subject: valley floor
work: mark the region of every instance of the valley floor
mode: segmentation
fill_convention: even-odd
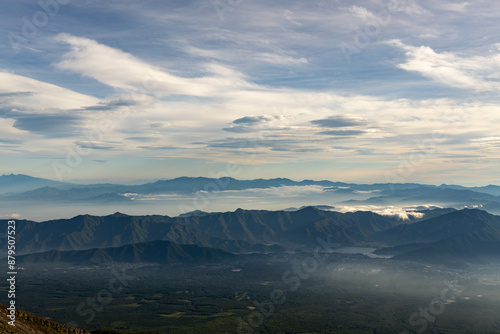
[[[347,254],[330,254],[327,259],[316,264],[311,260],[313,254],[301,253],[292,255],[283,254],[237,262],[196,266],[190,265],[116,264],[98,267],[69,267],[65,265],[28,265],[19,276],[18,306],[28,311],[55,321],[90,330],[101,328],[130,332],[191,333],[398,333],[404,332],[453,333],[500,333],[500,271],[490,267],[473,270],[460,270]]]

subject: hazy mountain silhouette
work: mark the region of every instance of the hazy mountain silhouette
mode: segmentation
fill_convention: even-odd
[[[205,247],[201,247],[194,245],[181,245],[168,241],[162,241],[158,240],[144,243],[130,244],[118,247],[106,248],[97,248],[88,250],[76,251],[58,251],[54,250],[46,252],[26,255],[17,257],[20,264],[52,262],[64,262],[78,264],[107,264],[111,262],[142,263],[159,263],[163,264],[184,263],[195,263],[199,262],[204,263],[217,262],[236,259],[237,255],[218,249]]]
[[[26,175],[20,174],[4,174],[0,176],[0,194],[10,193],[17,192],[25,192],[27,191],[45,187],[58,187],[71,186],[71,184],[67,183],[40,178],[37,178]]]
[[[500,213],[500,187],[492,185],[481,187],[466,187],[455,185],[443,185],[437,186],[412,183],[391,184],[387,183],[369,184],[356,184],[330,181],[326,180],[318,181],[309,180],[295,181],[286,178],[239,180],[228,177],[217,178],[195,177],[182,177],[166,180],[160,180],[137,185],[105,184],[90,184],[86,185],[65,183],[21,175],[11,175],[0,176],[0,200],[6,203],[11,202],[21,203],[28,201],[73,204],[85,203],[92,204],[133,202],[141,204],[133,197],[142,196],[148,197],[163,194],[174,194],[190,196],[199,192],[241,191],[251,189],[265,189],[289,186],[299,187],[304,186],[316,186],[323,187],[323,191],[331,203],[332,195],[343,205],[356,205],[403,206],[429,204],[444,207],[452,207],[459,208],[476,206],[488,210],[493,213]]]

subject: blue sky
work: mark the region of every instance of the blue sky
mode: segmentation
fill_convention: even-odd
[[[500,184],[498,170],[500,155],[499,114],[500,44],[499,28],[500,3],[490,0],[469,2],[396,0],[350,1],[323,0],[303,1],[217,0],[201,1],[40,1],[4,0],[0,16],[1,56],[0,61],[0,173],[20,173],[68,181],[123,181],[191,176],[231,176],[244,179],[282,177],[297,179],[325,179],[354,182],[406,182],[476,184]]]

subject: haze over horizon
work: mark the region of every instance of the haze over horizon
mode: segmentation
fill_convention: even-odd
[[[61,1],[49,8],[34,1],[21,2],[9,0],[4,2],[0,25],[3,34],[0,67],[0,146],[3,154],[0,171],[22,173],[50,179],[126,181],[194,176],[230,176],[241,179],[285,177],[293,179],[323,179],[362,183],[408,182],[474,185],[498,184],[499,120],[500,41],[497,16],[500,6],[498,2],[414,1],[279,1],[271,3],[264,1],[150,1],[138,3],[130,1]],[[227,172],[227,163],[237,163],[233,174]]]
[[[108,215],[118,211],[133,215],[148,215],[155,214],[177,216],[190,212],[224,212],[238,209],[257,210],[293,210],[307,206],[317,206],[340,212],[370,211],[384,215],[406,217],[431,208],[478,208],[494,214],[500,214],[500,186],[491,185],[482,187],[465,187],[458,185],[427,185],[411,183],[397,183],[360,184],[339,182],[325,180],[292,180],[285,178],[242,180],[231,178],[182,177],[173,179],[151,180],[140,180],[123,184],[111,183],[73,183],[37,178],[21,174],[0,175],[0,218],[28,218],[37,221],[41,220],[56,219],[84,214],[99,215]]]
[[[365,184],[369,185],[380,184],[388,184],[392,183],[397,184],[411,183],[432,186],[441,186],[445,185],[450,186],[475,187],[500,186],[500,181],[496,183],[492,183],[470,184],[457,182],[448,184],[444,183],[402,182],[385,182],[382,180],[379,182],[370,182],[364,183],[353,181],[349,181],[333,179],[309,178],[305,177],[301,178],[275,177],[262,177],[253,179],[249,179],[234,177],[227,175],[212,173],[209,172],[204,175],[185,175],[173,177],[143,178],[145,179],[109,179],[105,178],[99,179],[73,179],[69,178],[62,181],[66,183],[78,185],[88,185],[104,183],[112,183],[126,185],[137,185],[167,180],[172,180],[184,178],[202,178],[215,179],[227,177],[237,180],[244,181],[262,180],[285,179],[296,182],[307,181],[326,181],[360,185]],[[38,179],[38,178],[53,181],[58,181],[57,177],[47,178],[35,175],[19,174],[9,172],[0,174],[0,177],[21,176]]]

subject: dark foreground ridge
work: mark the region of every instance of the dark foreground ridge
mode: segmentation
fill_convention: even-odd
[[[91,334],[90,332],[77,328],[61,324],[32,314],[21,310],[16,310],[16,316],[15,327],[8,324],[10,320],[7,316],[8,313],[7,306],[0,304],[0,333],[5,334]]]
[[[80,264],[108,264],[112,262],[137,263],[155,263],[164,264],[187,263],[203,263],[222,262],[228,260],[233,260],[238,257],[231,253],[218,249],[193,245],[180,245],[174,242],[158,240],[144,243],[132,244],[119,247],[105,248],[100,248],[78,251],[58,251],[54,250],[46,252],[26,255],[18,257],[18,262],[23,264],[51,262],[60,262]]]

